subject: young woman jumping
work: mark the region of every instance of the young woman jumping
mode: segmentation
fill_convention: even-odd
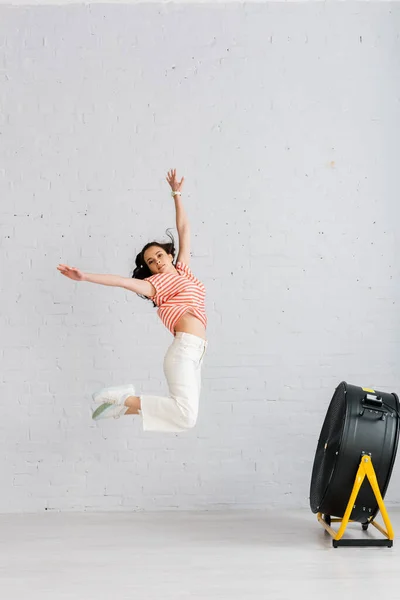
[[[190,234],[189,223],[181,199],[181,194],[184,178],[178,181],[175,170],[170,170],[166,178],[172,190],[176,213],[176,226],[179,238],[179,251],[176,263],[173,237],[169,243],[149,242],[136,257],[136,267],[131,278],[114,275],[85,273],[76,268],[61,264],[57,268],[61,274],[75,281],[84,281],[123,288],[152,300],[163,323],[173,335],[174,339],[164,358],[164,371],[169,391],[169,396],[138,395],[133,384],[105,388],[93,394],[93,400],[100,405],[92,414],[94,420],[105,418],[118,418],[123,415],[141,414],[145,431],[178,432],[193,428],[197,420],[201,383],[201,369],[207,346],[206,336],[205,287],[193,274],[189,268],[190,256]]]

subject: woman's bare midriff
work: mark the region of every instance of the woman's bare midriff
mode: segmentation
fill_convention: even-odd
[[[187,312],[179,319],[175,325],[175,332],[183,332],[191,334],[206,340],[206,330],[202,322],[196,317],[194,315]]]

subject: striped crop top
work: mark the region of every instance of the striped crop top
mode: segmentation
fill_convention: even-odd
[[[175,266],[177,273],[161,273],[153,275],[145,279],[153,285],[156,291],[155,295],[149,298],[154,301],[158,308],[157,313],[166,327],[170,330],[173,335],[176,334],[174,328],[177,322],[185,313],[189,312],[199,319],[206,328],[207,322],[207,318],[205,310],[205,287],[193,274],[189,267],[185,264],[178,262]]]

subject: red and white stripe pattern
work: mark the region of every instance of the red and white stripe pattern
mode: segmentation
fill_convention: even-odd
[[[176,334],[174,328],[176,323],[183,314],[189,312],[199,319],[206,328],[207,322],[207,318],[205,310],[205,287],[193,274],[188,266],[180,262],[176,264],[176,273],[162,273],[146,278],[154,287],[157,293],[151,298],[159,308],[157,313],[166,327],[170,330],[172,334]]]

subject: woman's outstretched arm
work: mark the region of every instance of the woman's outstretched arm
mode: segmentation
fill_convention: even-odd
[[[181,197],[181,191],[184,180],[183,176],[180,183],[176,177],[176,170],[173,169],[168,172],[166,179],[171,187],[174,199],[176,215],[176,227],[178,232],[179,242],[179,251],[177,261],[189,265],[190,259],[190,227],[189,222]]]
[[[141,280],[123,277],[118,275],[106,274],[97,274],[85,273],[74,267],[69,267],[68,265],[60,264],[57,268],[60,273],[69,278],[75,281],[85,281],[104,285],[124,288],[138,294],[150,297],[155,296],[155,287],[149,282]]]

